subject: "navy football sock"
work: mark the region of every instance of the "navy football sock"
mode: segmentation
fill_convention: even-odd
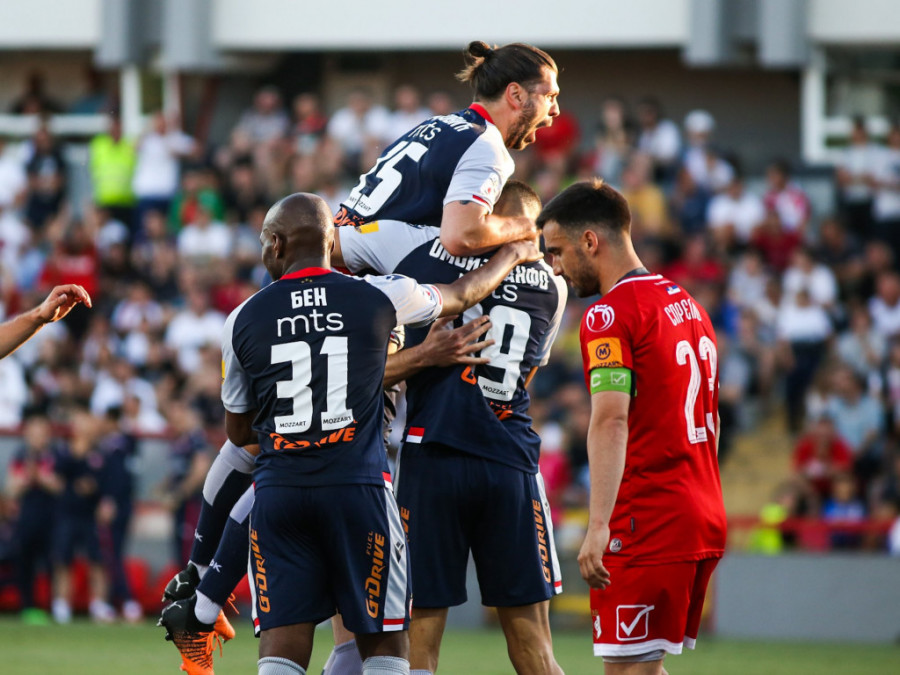
[[[248,530],[250,513],[254,499],[254,492],[251,486],[234,506],[228,519],[218,547],[205,575],[197,589],[198,593],[202,593],[213,602],[221,607],[227,602],[230,595],[247,571],[250,547]]]
[[[361,675],[362,671],[362,661],[354,639],[347,642],[335,646],[323,672],[323,675]]]
[[[190,560],[200,569],[208,566],[216,551],[231,509],[252,482],[251,474],[254,467],[254,457],[249,453],[226,440],[209,470],[203,488],[203,501],[190,556]]]

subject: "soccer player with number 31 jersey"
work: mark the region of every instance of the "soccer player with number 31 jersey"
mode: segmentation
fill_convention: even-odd
[[[582,575],[590,585],[595,655],[603,657],[607,674],[662,675],[664,656],[695,645],[707,583],[725,547],[726,521],[717,462],[718,392],[716,337],[709,318],[701,306],[680,286],[644,268],[634,251],[630,235],[630,212],[624,198],[610,186],[597,181],[574,184],[548,203],[538,218],[555,273],[565,277],[581,298],[600,293],[602,297],[585,312],[581,327],[581,347],[592,412],[587,441],[590,467],[590,521],[578,560]]]

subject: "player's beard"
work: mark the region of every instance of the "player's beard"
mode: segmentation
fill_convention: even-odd
[[[600,293],[600,281],[595,272],[589,264],[585,256],[579,251],[576,260],[577,261],[571,270],[566,270],[565,275],[570,285],[575,291],[577,297],[588,297]]]
[[[534,140],[529,137],[536,131],[538,125],[537,120],[538,116],[534,101],[529,97],[523,105],[519,117],[512,123],[507,134],[506,144],[508,148],[515,150],[522,150]]]

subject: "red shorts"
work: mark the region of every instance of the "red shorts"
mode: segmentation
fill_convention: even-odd
[[[707,585],[719,559],[704,560],[645,566],[635,566],[610,568],[611,584],[606,590],[591,589],[591,606],[593,621],[594,656],[633,656],[659,650],[674,654],[680,654],[684,645],[693,650],[697,636]]]

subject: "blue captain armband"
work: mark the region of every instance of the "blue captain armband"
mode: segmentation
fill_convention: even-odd
[[[606,391],[616,391],[632,395],[632,373],[630,369],[622,367],[612,368],[599,367],[590,371],[589,388],[591,394]]]

